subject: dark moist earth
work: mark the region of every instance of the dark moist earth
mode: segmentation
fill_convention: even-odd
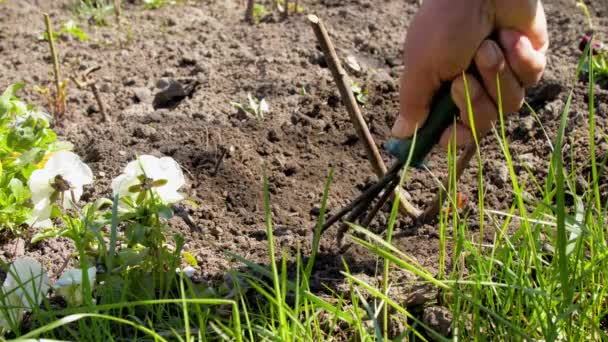
[[[56,126],[61,137],[75,143],[75,150],[94,171],[97,181],[85,194],[85,200],[110,195],[110,183],[137,154],[170,155],[184,167],[189,185],[184,191],[199,207],[184,204],[199,229],[192,230],[177,218],[170,224],[187,238],[185,247],[199,262],[197,277],[206,280],[220,279],[226,270],[242,266],[223,255],[228,250],[260,264],[268,261],[262,186],[264,171],[269,179],[276,246],[294,256],[298,247],[308,256],[326,177],[333,166],[334,176],[327,208],[334,213],[375,180],[361,143],[357,138],[305,15],[294,16],[282,22],[276,14],[254,27],[243,22],[244,6],[237,0],[223,0],[171,6],[152,12],[137,4],[126,3],[121,27],[109,16],[111,26],[100,28],[81,20],[80,25],[90,36],[90,41],[60,40],[58,47],[64,78],[96,65],[103,68],[94,75],[112,122],[103,123],[92,93],[69,86],[67,115]],[[417,8],[416,1],[325,0],[300,2],[308,13],[319,14],[326,22],[340,57],[355,56],[364,70],[351,76],[369,90],[369,98],[362,111],[379,146],[387,139],[398,109],[398,78],[402,68],[400,50],[407,27]],[[571,84],[576,84],[568,122],[565,150],[572,150],[580,182],[589,174],[587,84],[573,80],[578,55],[578,44],[588,25],[582,11],[566,0],[545,1],[551,35],[547,73],[539,86],[529,92],[528,99],[553,140]],[[21,95],[45,109],[45,100],[34,89],[34,85],[50,86],[52,66],[46,42],[36,40],[44,28],[42,12],[49,12],[56,26],[74,16],[68,7],[76,1],[6,1],[0,5],[0,89],[23,80],[29,85]],[[522,110],[520,117],[506,123],[512,152],[521,181],[530,180],[528,170],[539,178],[545,177],[550,148],[545,134],[529,111]],[[343,257],[353,272],[359,276],[374,277],[377,259],[361,248],[353,247],[341,254],[335,242],[335,228],[324,237],[313,285],[320,290],[323,282],[340,287]],[[513,201],[506,162],[493,137],[486,139],[482,150],[486,209],[507,210]],[[397,246],[433,272],[437,267],[439,241],[436,224],[414,228],[410,219],[402,217],[397,225]],[[66,240],[46,241],[34,246],[19,240],[3,241],[1,258],[8,261],[25,254],[41,260],[54,277],[72,249]],[[461,180],[461,190],[470,200],[464,211],[474,233],[478,226],[476,161]],[[426,172],[415,171],[406,187],[420,207],[436,192],[436,179]],[[247,102],[247,93],[266,98],[272,111],[260,123],[238,112],[230,102]],[[164,81],[175,80],[187,85],[187,97],[168,108],[159,108],[154,99]],[[608,91],[596,89],[597,140],[601,157],[608,149],[600,134],[608,129]],[[608,39],[603,1],[588,1],[600,39]],[[443,179],[446,169],[444,151],[435,151],[428,162],[434,175]],[[385,227],[388,206],[373,228]],[[605,174],[600,187],[604,198],[608,192]],[[402,284],[412,277],[404,272],[397,281]],[[402,296],[410,290],[397,286]],[[487,240],[493,235],[487,228]]]

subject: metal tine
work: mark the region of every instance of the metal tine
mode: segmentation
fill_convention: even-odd
[[[325,231],[347,214],[357,208],[361,202],[367,202],[367,205],[385,188],[387,184],[389,184],[398,176],[398,172],[400,169],[401,163],[395,163],[387,173],[375,184],[370,187],[358,197],[354,200],[347,206],[342,209],[335,215],[330,218],[324,225],[321,232]]]
[[[395,179],[386,187],[382,196],[365,218],[360,224],[362,227],[366,227],[372,222],[374,218],[391,196],[395,189],[398,185],[401,177],[395,177]]]
[[[376,195],[368,197],[353,209],[350,213],[345,219],[337,234],[337,241],[341,242],[345,233],[348,229],[346,222],[354,223],[364,214],[374,200],[383,189],[385,191],[380,200],[386,202],[392,193],[394,189],[398,183],[400,179],[397,175],[394,176],[396,177],[392,177],[391,181],[384,187]],[[370,214],[372,218],[375,214],[381,206],[376,209],[377,205],[376,204],[368,216],[368,218]],[[365,228],[369,223],[361,223],[359,225]]]

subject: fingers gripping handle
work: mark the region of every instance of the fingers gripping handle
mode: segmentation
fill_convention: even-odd
[[[421,128],[418,129],[414,141],[414,137],[405,139],[391,138],[384,146],[386,151],[393,157],[397,158],[400,164],[406,163],[413,147],[412,157],[410,165],[417,167],[421,166],[425,158],[439,141],[442,134],[454,121],[454,117],[458,115],[459,110],[451,97],[449,84],[445,84],[440,90],[434,98],[429,116]]]

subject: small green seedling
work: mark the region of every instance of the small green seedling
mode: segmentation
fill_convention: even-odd
[[[73,37],[81,41],[86,41],[89,37],[83,30],[78,27],[77,23],[73,20],[68,20],[62,24],[61,29],[53,33],[53,37],[55,40],[65,35]],[[39,36],[39,40],[48,40],[48,32],[44,32]]]
[[[80,16],[85,18],[93,22],[99,26],[108,26],[107,16],[115,13],[114,5],[108,1],[104,0],[81,0],[79,7],[75,10]]]
[[[265,99],[260,100],[248,93],[248,104],[246,105],[240,104],[242,103],[232,102],[231,104],[243,112],[251,115],[259,120],[263,120],[265,113],[269,112],[269,105]]]
[[[255,3],[253,7],[253,19],[255,23],[258,23],[270,14],[270,11],[263,5]]]
[[[144,0],[143,3],[144,3],[144,7],[148,9],[158,9],[167,5],[173,4],[175,3],[174,1],[164,0]]]
[[[356,100],[361,104],[365,104],[367,102],[368,98],[368,90],[362,87],[359,83],[355,82],[353,82],[351,86],[351,89],[355,95]]]
[[[277,7],[282,11],[286,11],[287,14],[292,13],[300,13],[304,12],[305,9],[301,6],[299,5],[299,1],[292,1],[288,2],[287,6],[285,6],[285,0],[278,0],[277,3]]]

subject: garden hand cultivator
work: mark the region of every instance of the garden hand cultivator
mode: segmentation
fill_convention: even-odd
[[[385,144],[385,148],[390,155],[397,159],[382,178],[335,215],[328,219],[321,229],[325,231],[343,218],[348,222],[355,223],[358,219],[360,225],[364,227],[368,226],[393,193],[400,182],[400,176],[402,169],[411,165],[417,168],[421,167],[427,155],[438,142],[443,131],[453,123],[458,111],[457,107],[450,96],[449,88],[446,84],[438,93],[434,100],[430,114],[427,120],[411,139],[402,139],[392,138]],[[373,201],[378,200],[372,208]]]

